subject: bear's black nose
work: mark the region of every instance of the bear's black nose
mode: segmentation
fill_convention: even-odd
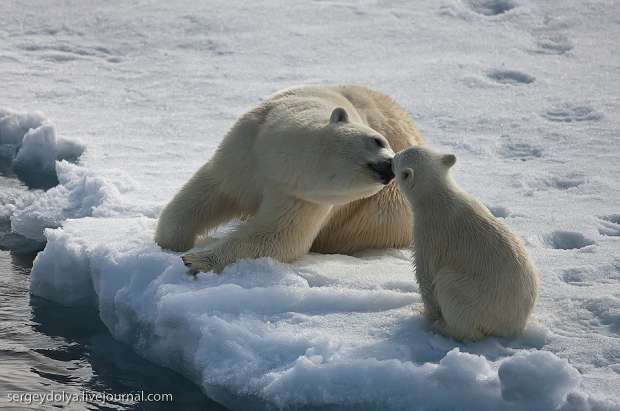
[[[368,166],[371,170],[375,172],[383,184],[388,184],[395,176],[392,170],[392,160],[383,160],[378,162],[369,163]]]

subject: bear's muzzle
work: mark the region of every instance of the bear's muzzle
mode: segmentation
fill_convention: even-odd
[[[368,167],[379,177],[380,181],[384,184],[388,184],[395,176],[392,170],[392,163],[391,159],[386,160],[382,160],[378,162],[370,163],[369,162]]]

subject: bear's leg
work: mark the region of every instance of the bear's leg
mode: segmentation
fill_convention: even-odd
[[[434,321],[441,319],[441,311],[436,298],[434,290],[434,280],[430,268],[425,260],[419,255],[414,256],[415,274],[418,285],[419,292],[422,298],[424,309],[424,315],[432,321]]]
[[[330,210],[330,206],[311,203],[297,199],[272,193],[266,195],[257,213],[228,236],[218,241],[205,250],[183,255],[183,261],[193,273],[211,271],[220,272],[228,265],[242,258],[251,258],[270,257],[283,262],[290,262],[308,252],[314,239]]]
[[[439,306],[434,294],[432,290],[428,290],[420,284],[419,290],[421,294],[423,302],[424,308],[424,315],[432,321],[441,319],[441,310]]]
[[[164,209],[159,218],[155,237],[155,241],[163,248],[178,251],[185,251],[193,247],[196,237],[206,231],[243,214],[244,211],[237,201],[224,193],[219,182],[210,170],[211,164],[207,163],[189,180]]]
[[[449,270],[445,269],[439,271],[435,277],[434,288],[435,296],[441,311],[441,316],[440,327],[443,333],[459,341],[466,340],[476,341],[486,337],[480,327],[480,322],[485,313],[481,312],[480,303],[482,296],[478,295],[479,293],[470,278],[462,274]]]

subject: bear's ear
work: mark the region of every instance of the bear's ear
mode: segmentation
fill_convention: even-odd
[[[404,181],[412,181],[413,179],[414,174],[414,170],[410,168],[405,168],[400,171],[400,178]]]
[[[452,154],[446,154],[441,157],[442,164],[443,164],[448,168],[452,167],[456,162],[456,156]]]
[[[341,107],[336,107],[333,111],[330,118],[330,123],[333,123],[348,122],[348,114],[345,109]]]

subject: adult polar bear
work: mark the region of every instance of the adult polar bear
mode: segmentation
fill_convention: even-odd
[[[271,96],[239,118],[211,158],[183,187],[163,211],[159,220],[155,240],[163,248],[179,251],[191,249],[197,236],[236,217],[249,217],[224,238],[214,240],[203,250],[183,255],[183,261],[193,271],[220,271],[227,265],[241,258],[270,257],[288,263],[310,251],[347,254],[370,248],[401,248],[410,245],[412,216],[407,202],[392,181],[391,160],[395,152],[421,142],[418,132],[408,114],[393,100],[385,95],[362,86],[339,85],[335,86],[304,86],[284,90]]]

